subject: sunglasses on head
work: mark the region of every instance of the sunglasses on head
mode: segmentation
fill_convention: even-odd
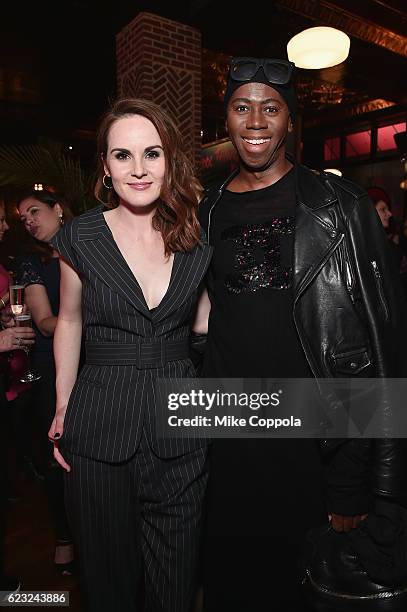
[[[286,60],[260,58],[240,57],[231,59],[229,76],[233,81],[241,82],[250,81],[256,74],[259,68],[262,67],[266,78],[270,83],[282,85],[290,82],[296,64]]]

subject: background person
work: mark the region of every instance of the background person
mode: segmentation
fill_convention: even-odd
[[[27,411],[30,400],[30,384],[22,383],[20,379],[27,368],[28,363],[26,354],[21,348],[17,348],[11,352],[1,356],[4,381],[4,392],[8,402],[3,416],[5,420],[4,425],[8,432],[6,437],[7,445],[7,499],[12,500],[18,500],[20,496],[18,484],[19,468],[28,468],[34,464],[28,458],[29,438],[26,434],[28,429],[26,425]],[[9,260],[2,251],[0,262],[0,297],[0,322],[3,327],[14,327],[14,320],[9,305],[9,286],[14,282],[12,274],[8,268]],[[6,233],[9,229],[6,219],[4,203],[0,203],[0,243],[2,243]]]
[[[60,277],[59,253],[50,246],[50,242],[65,221],[72,219],[73,215],[61,196],[45,190],[41,191],[32,190],[24,195],[17,206],[21,221],[26,229],[36,242],[36,251],[24,257],[21,262],[16,276],[18,281],[25,286],[25,299],[28,310],[31,312],[36,338],[35,348],[32,352],[33,367],[41,375],[41,379],[31,386],[31,405],[40,439],[40,446],[45,462],[45,478],[49,505],[54,525],[56,542],[54,560],[56,566],[63,575],[71,575],[73,568],[73,547],[64,504],[63,471],[55,460],[47,438],[47,434],[55,413],[56,398],[55,391],[55,364],[53,352],[53,335],[55,330],[59,308]]]
[[[404,292],[407,298],[407,253],[405,247],[405,243],[403,231],[403,224],[401,224],[401,229],[397,230],[399,225],[393,215],[391,208],[391,201],[386,191],[380,187],[372,186],[366,190],[378,214],[384,230],[388,239],[388,242],[392,256],[399,271],[400,279]]]
[[[391,210],[391,202],[390,198],[387,193],[383,188],[379,187],[369,187],[367,190],[368,195],[373,203],[378,214],[383,227],[387,232],[390,227],[390,222],[393,217],[393,214]]]
[[[9,372],[11,365],[9,360],[15,352],[23,346],[30,346],[34,344],[34,330],[25,327],[19,328],[14,326],[11,317],[6,317],[8,328],[0,330],[0,590],[9,593],[16,592],[20,587],[20,580],[4,573],[4,530],[6,518],[8,483],[7,455],[9,431],[9,423],[7,417],[9,409],[6,394],[5,378],[9,378]],[[6,219],[4,203],[0,203],[0,241],[2,241],[5,233],[9,228]],[[9,283],[9,273],[0,263],[0,286],[4,296],[5,288]],[[1,309],[5,309],[0,299]]]

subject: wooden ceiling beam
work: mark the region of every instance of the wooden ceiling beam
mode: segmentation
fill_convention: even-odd
[[[289,10],[304,17],[316,21],[318,25],[325,25],[334,27],[342,30],[349,35],[364,41],[384,48],[403,57],[407,57],[407,37],[403,36],[338,7],[331,3],[324,0],[277,0],[275,5],[281,8]]]
[[[304,128],[309,129],[318,128],[325,126],[332,125],[339,122],[346,122],[346,120],[360,116],[365,116],[366,114],[396,106],[393,102],[381,99],[376,99],[355,104],[351,106],[338,105],[334,107],[325,109],[323,113],[309,117],[306,117],[304,121]]]

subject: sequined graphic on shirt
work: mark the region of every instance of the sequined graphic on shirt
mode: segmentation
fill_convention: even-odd
[[[270,221],[260,225],[252,225],[236,226],[228,228],[221,233],[221,240],[231,240],[235,246],[234,265],[234,271],[225,276],[225,282],[228,292],[235,294],[254,292],[260,289],[289,289],[292,284],[292,266],[284,266],[281,255],[282,240],[287,236],[294,233],[295,221],[293,216],[274,218]]]

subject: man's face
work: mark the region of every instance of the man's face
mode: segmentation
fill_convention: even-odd
[[[250,169],[256,171],[265,170],[277,160],[285,157],[285,144],[287,133],[292,131],[292,125],[287,104],[279,93],[270,86],[262,83],[246,83],[235,90],[229,102],[227,109],[227,124],[229,135],[243,163]]]
[[[376,210],[379,215],[382,225],[386,230],[389,226],[389,223],[390,219],[393,215],[388,206],[387,203],[382,200],[379,200],[375,205]]]

